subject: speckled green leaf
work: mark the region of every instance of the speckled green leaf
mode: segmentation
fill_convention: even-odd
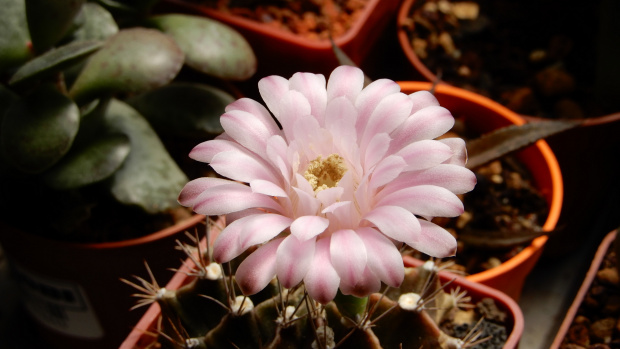
[[[131,148],[128,136],[120,134],[110,134],[95,140],[91,143],[79,149],[74,148],[55,166],[45,173],[44,178],[45,182],[52,188],[58,190],[74,189],[100,181],[109,177],[121,166],[128,155]]]
[[[208,18],[177,14],[154,16],[150,21],[156,27],[174,37],[178,44],[186,54],[186,65],[204,73],[225,79],[236,80],[246,80],[256,72],[256,58],[252,49],[243,36],[229,26]]]
[[[184,55],[173,39],[159,31],[153,29],[133,28],[120,31],[108,39],[105,44],[99,51],[92,55],[70,90],[70,94],[73,98],[81,103],[102,95],[123,92],[131,92],[135,93],[150,90],[167,84],[177,75],[183,64]]]
[[[85,0],[26,0],[26,11],[29,30],[35,50],[40,54],[57,44],[69,31],[73,26],[75,18],[79,12]]]
[[[25,4],[24,0],[0,0],[0,72],[9,68],[17,66],[32,57],[33,53],[29,46],[30,42],[30,37],[26,19]]]
[[[7,111],[3,121],[1,133],[2,139],[2,148],[7,159],[22,171],[30,173],[39,173],[50,167],[65,155],[70,148],[79,127],[79,109],[71,100],[48,85],[43,85],[30,95],[12,104]]]
[[[188,180],[187,176],[182,172],[166,150],[157,135],[143,117],[128,105],[117,100],[112,100],[105,115],[106,121],[110,126],[111,130],[125,134],[129,137],[131,144],[131,152],[120,169],[114,173],[110,182],[112,194],[122,203],[139,206],[151,214],[179,206],[176,200],[180,191]]]
[[[215,87],[201,84],[179,83],[175,83],[147,92],[127,101],[147,119],[160,134],[179,136],[205,137],[210,135],[219,134],[223,132],[219,119],[224,112],[227,105],[233,102],[235,98],[228,93]]]
[[[90,41],[79,41],[73,42],[59,48],[50,50],[23,65],[12,77],[8,84],[18,84],[23,83],[44,77],[63,70],[81,61],[101,47],[102,41]]]
[[[97,3],[87,2],[82,6],[82,14],[84,18],[84,23],[73,33],[73,37],[77,40],[103,40],[117,33],[119,30],[118,26],[111,13]]]

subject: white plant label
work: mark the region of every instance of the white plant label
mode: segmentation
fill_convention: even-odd
[[[14,269],[16,279],[23,293],[22,297],[24,300],[25,306],[32,316],[43,324],[57,331],[71,336],[94,339],[102,337],[104,333],[93,309],[80,285],[72,281],[51,279],[37,275],[16,265]]]

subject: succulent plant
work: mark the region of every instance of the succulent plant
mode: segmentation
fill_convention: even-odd
[[[52,227],[56,237],[66,234],[81,240],[79,229],[102,200],[132,208],[134,213],[159,214],[178,208],[177,197],[188,177],[169,152],[170,146],[162,141],[176,138],[211,137],[222,132],[218,119],[227,104],[235,98],[221,87],[226,80],[246,80],[255,73],[256,59],[250,46],[240,34],[231,28],[208,18],[177,14],[154,14],[155,0],[135,1],[130,5],[115,1],[72,1],[0,0],[0,96],[0,167],[3,219],[15,218],[24,206],[34,202],[45,207],[42,220]]]

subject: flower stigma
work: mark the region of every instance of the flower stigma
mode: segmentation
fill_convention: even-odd
[[[320,155],[318,157],[310,162],[307,169],[304,174],[304,178],[309,182],[316,193],[329,188],[336,187],[348,169],[344,164],[344,158],[337,154],[330,154],[324,161]]]

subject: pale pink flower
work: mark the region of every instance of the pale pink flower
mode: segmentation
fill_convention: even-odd
[[[364,75],[357,67],[341,66],[334,70],[327,83],[323,75],[296,73],[288,80],[279,76],[266,77],[259,82],[259,91],[268,109],[254,100],[242,98],[229,105],[221,118],[224,134],[195,147],[189,155],[193,159],[209,163],[218,174],[231,179],[201,178],[189,182],[180,194],[179,202],[203,215],[227,215],[228,225],[215,241],[213,257],[219,263],[230,261],[254,245],[259,247],[240,264],[235,277],[244,294],[253,294],[261,290],[276,276],[284,287],[291,288],[303,281],[310,296],[321,303],[333,300],[339,288],[345,294],[364,296],[379,290],[382,282],[390,286],[398,287],[404,278],[404,266],[399,250],[403,243],[431,256],[444,257],[455,254],[456,241],[450,233],[430,221],[434,216],[453,217],[463,213],[463,206],[457,195],[472,190],[475,184],[475,175],[465,167],[466,153],[464,140],[456,138],[433,140],[453,127],[454,119],[449,111],[439,105],[435,97],[425,90],[405,96],[395,82],[385,79],[375,81],[363,89]]]

